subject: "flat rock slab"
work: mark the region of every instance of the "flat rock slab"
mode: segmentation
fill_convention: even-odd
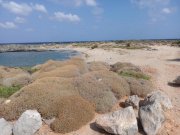
[[[0,121],[0,135],[12,135],[12,128],[13,128],[12,124],[11,124],[8,122],[3,118],[1,118]]]
[[[117,135],[135,135],[138,131],[137,121],[136,118],[133,108],[131,106],[124,109],[119,110],[108,114],[105,114],[99,117],[96,121],[97,128],[98,127],[104,129],[106,132]]]
[[[41,115],[35,110],[28,110],[24,112],[15,124],[13,128],[13,134],[16,135],[34,135],[34,134],[42,125]]]

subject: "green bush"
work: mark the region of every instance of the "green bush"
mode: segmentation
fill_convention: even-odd
[[[22,69],[26,71],[31,74],[32,74],[37,71],[38,71],[38,69],[27,66],[28,67],[19,67]]]
[[[7,98],[11,96],[13,94],[19,90],[20,90],[21,86],[12,86],[10,87],[0,86],[0,98]]]
[[[93,49],[98,48],[98,45],[94,45],[90,48]]]
[[[150,76],[147,75],[143,73],[129,70],[130,71],[121,71],[119,74],[119,75],[128,77],[132,77],[138,79],[150,80]]]

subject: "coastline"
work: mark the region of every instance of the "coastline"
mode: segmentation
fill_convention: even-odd
[[[100,47],[92,49],[91,47],[79,47],[71,45],[61,47],[57,45],[55,46],[57,47],[52,46],[54,47],[49,48],[44,47],[44,50],[48,51],[48,49],[54,49],[55,51],[64,50],[72,50],[80,52],[83,55],[79,56],[82,57],[87,62],[99,61],[104,62],[111,65],[117,62],[126,62],[134,64],[141,68],[143,72],[144,72],[152,77],[152,81],[156,88],[157,89],[161,90],[168,94],[168,95],[171,99],[174,107],[170,113],[168,115],[168,121],[165,126],[166,126],[166,130],[169,130],[171,135],[180,133],[180,129],[176,127],[180,124],[180,93],[178,87],[172,87],[168,85],[168,81],[169,82],[175,79],[178,74],[176,73],[180,73],[180,64],[178,60],[179,57],[180,59],[180,48],[168,46],[156,45],[150,46],[149,45],[150,49],[145,48],[141,49],[130,49],[107,47]],[[93,123],[95,119],[88,124],[84,126],[76,132],[77,134],[98,135],[103,135],[96,132],[90,128],[91,123]],[[47,130],[49,130],[47,126],[43,126],[41,130],[43,132]],[[75,133],[70,133],[66,135],[72,135]],[[56,135],[53,132],[52,135]],[[97,113],[95,118],[98,116]]]

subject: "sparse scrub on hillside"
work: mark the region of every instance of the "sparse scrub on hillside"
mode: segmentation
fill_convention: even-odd
[[[0,86],[0,98],[8,98],[9,97],[19,90],[20,90],[21,86],[12,86],[10,87]]]

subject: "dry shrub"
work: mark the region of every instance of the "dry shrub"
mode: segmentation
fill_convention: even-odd
[[[23,70],[18,68],[14,68],[6,67],[1,66],[0,69],[0,85],[5,86],[10,86],[8,87],[15,85],[19,85],[23,86],[29,83],[30,81],[31,83],[31,77],[29,73]]]
[[[107,86],[96,78],[91,74],[87,73],[89,74],[86,74],[81,77],[75,79],[75,85],[79,93],[82,97],[90,102],[95,105],[96,111],[102,113],[110,111],[112,107],[116,102],[116,99],[114,95]]]
[[[38,80],[31,84],[21,89],[19,93],[12,96],[11,98],[11,102],[7,104],[3,104],[0,108],[0,116],[5,118],[8,120],[13,120],[18,118],[25,110],[32,109],[36,109],[41,113],[44,118],[51,118],[58,115],[58,109],[57,104],[59,103],[59,99],[66,96],[77,95],[79,94],[73,89],[75,89],[73,85],[72,84],[72,79],[57,78],[55,77],[53,78],[45,78]]]
[[[110,111],[113,106],[116,102],[116,97],[119,98],[122,96],[129,95],[130,95],[130,91],[128,83],[125,80],[114,73],[109,71],[93,71],[95,72],[90,72],[85,74],[80,77],[75,79],[75,85],[80,95],[85,99],[89,101],[95,105],[96,109],[97,112],[104,113]]]
[[[38,67],[40,73],[43,72],[48,72],[53,70],[59,67],[61,67],[69,65],[73,65],[77,66],[80,72],[83,73],[87,72],[88,71],[86,62],[82,59],[80,58],[74,58],[64,61],[58,61],[50,60],[43,64],[39,66]]]
[[[33,79],[38,79],[46,77],[61,77],[70,78],[75,77],[80,75],[80,73],[78,67],[74,65],[66,65],[62,67],[59,67],[51,71],[47,72],[43,72],[35,74],[33,74]]]
[[[131,95],[137,95],[141,97],[145,97],[146,95],[154,90],[153,85],[151,82],[151,81],[146,80],[142,79],[137,79],[130,77],[126,77],[126,79],[130,86]]]
[[[71,96],[69,97],[63,97],[59,102],[59,112],[58,116],[52,124],[50,125],[53,131],[61,133],[66,133],[77,130],[81,127],[86,124],[93,119],[94,115],[94,109],[90,103],[83,99],[79,96]]]
[[[107,64],[103,62],[90,62],[89,64],[88,62],[88,67],[89,71],[94,71],[105,70],[109,70],[110,68],[111,67]]]
[[[128,70],[136,71],[137,72],[141,72],[141,70],[136,66],[130,63],[126,63],[118,62],[113,65],[111,65],[111,69],[110,70],[114,72],[120,73],[121,71]]]
[[[117,98],[119,99],[124,96],[129,96],[130,94],[130,90],[129,85],[125,79],[115,73],[114,73],[110,71],[94,71],[96,72],[92,72],[88,73],[91,74],[96,78],[101,81],[104,85],[112,91],[116,97]]]

